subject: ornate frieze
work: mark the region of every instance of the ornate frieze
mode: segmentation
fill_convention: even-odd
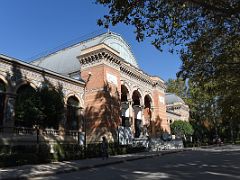
[[[62,88],[63,93],[65,97],[69,94],[74,94],[80,97],[82,97],[82,96],[84,92],[84,85],[81,83],[78,84],[75,79],[73,83],[66,76],[66,79],[60,75],[54,74],[49,73],[43,70],[35,69],[26,63],[26,65],[22,65],[22,64],[12,60],[4,59],[0,62],[0,73],[3,77],[7,76],[6,77],[9,81],[13,87],[10,91],[16,92],[18,87],[25,82],[27,82],[33,84],[37,87],[36,88],[40,87],[44,85],[44,83],[51,83],[54,87],[58,88],[58,87]],[[83,100],[80,100],[82,104],[83,106]]]
[[[140,82],[153,88],[153,87],[157,88],[156,87],[161,91],[164,92],[165,88],[166,88],[163,81],[162,82],[160,78],[158,78],[158,80],[153,79],[153,78],[142,71],[125,62],[121,62],[121,64],[120,68],[122,76],[126,75],[128,77],[132,77],[130,78],[135,79]]]
[[[100,47],[95,47],[92,49],[96,51],[90,51],[89,49],[85,50],[88,52],[86,53],[85,54],[84,49],[82,55],[78,57],[81,65],[81,70],[82,70],[88,67],[92,67],[94,65],[101,63],[106,64],[116,69],[117,67],[119,70],[119,65],[121,61],[121,58],[114,53],[110,48],[103,44],[102,44],[98,46]]]

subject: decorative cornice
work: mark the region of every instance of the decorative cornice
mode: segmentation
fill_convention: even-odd
[[[158,77],[154,77],[147,74],[146,73],[127,62],[119,56],[119,52],[113,49],[107,45],[103,43],[102,43],[83,50],[82,51],[81,55],[77,57],[79,60],[82,69],[101,62],[106,61],[112,65],[114,68],[116,65],[120,67],[120,72],[125,74],[136,79],[141,82],[143,82],[152,86],[153,87],[157,87],[162,89],[166,89],[166,87],[163,80]]]
[[[76,80],[72,78],[65,76],[44,68],[27,63],[17,59],[13,58],[0,54],[0,60],[3,61],[2,67],[3,66],[5,65],[3,64],[7,64],[11,66],[15,66],[15,68],[21,68],[31,72],[35,72],[36,73],[48,75],[49,77],[53,77],[53,78],[62,80],[63,81],[74,83],[79,85],[79,84],[83,85],[86,83],[82,80]]]
[[[91,64],[95,64],[105,60],[111,64],[115,65],[119,65],[121,61],[121,58],[117,55],[115,54],[118,53],[118,52],[112,49],[108,46],[104,44],[100,44],[100,45],[92,47],[93,48],[88,48],[84,50],[83,51],[82,55],[78,56],[77,58],[78,58],[81,65],[81,67],[87,66],[87,65]]]
[[[172,114],[177,116],[181,116],[181,114],[168,110],[166,110],[167,113]]]
[[[153,87],[158,87],[164,89],[166,89],[166,87],[163,81],[159,78],[158,78],[157,82],[155,79],[153,80],[152,76],[151,76],[136,68],[132,66],[128,63],[124,62],[121,62],[121,64],[120,68],[121,72],[127,74],[129,76],[133,77],[138,80],[146,83],[152,86]]]

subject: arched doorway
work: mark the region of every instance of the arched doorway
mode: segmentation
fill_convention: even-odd
[[[36,110],[38,101],[35,89],[28,84],[24,84],[18,88],[17,93],[15,107],[15,126],[18,127],[33,127],[33,125],[36,125],[36,117],[38,116],[38,112]]]
[[[126,86],[122,85],[121,86],[121,112],[122,124],[120,124],[124,127],[130,127],[130,122],[129,118],[130,114],[129,114],[130,112],[128,98],[129,100],[129,92]]]
[[[68,130],[79,130],[80,126],[81,121],[80,123],[81,112],[80,112],[81,110],[80,103],[77,97],[73,96],[70,96],[67,101],[67,118],[66,127],[64,127]]]
[[[6,86],[4,82],[0,79],[0,126],[4,125],[3,124],[4,113],[5,99]]]
[[[150,134],[151,134],[152,128],[151,129],[152,123],[151,125],[152,113],[151,107],[152,105],[152,100],[150,96],[148,95],[147,94],[144,98],[144,133],[146,136]]]
[[[132,99],[133,105],[132,103],[134,114],[134,126],[135,132],[134,136],[135,138],[139,138],[142,131],[142,114],[141,99],[141,95],[138,90],[136,90],[133,92]]]

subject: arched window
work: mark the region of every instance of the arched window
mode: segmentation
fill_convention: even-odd
[[[139,91],[135,90],[133,93],[132,98],[133,103],[134,117],[134,122],[135,134],[135,138],[139,138],[142,131],[142,107],[140,106],[141,104],[141,93],[140,95]]]
[[[4,82],[0,79],[0,93],[4,93],[6,91],[6,87]]]
[[[69,130],[77,130],[79,129],[80,119],[80,109],[81,111],[79,100],[74,96],[72,96],[68,98],[67,103],[67,116],[66,129]]]
[[[17,94],[15,108],[15,126],[20,127],[32,127],[35,123],[36,125],[35,118],[37,115],[36,108],[37,98],[35,89],[30,86],[29,84],[25,84],[25,85],[20,86],[18,90],[17,89]]]
[[[145,135],[153,134],[152,133],[152,109],[151,110],[152,104],[152,100],[150,96],[151,95],[146,95],[144,98],[144,111],[143,115],[144,114],[145,132],[147,131],[148,134]]]
[[[4,113],[4,109],[5,99],[5,95],[6,87],[4,82],[0,79],[0,125],[1,127],[3,123]]]
[[[148,95],[147,94],[144,98],[144,114],[145,120],[150,121],[151,119],[151,114],[152,116],[151,111],[151,105],[152,101],[150,96]]]
[[[121,85],[121,103],[122,119],[122,126],[125,127],[130,127],[129,114],[129,106],[128,102],[129,92],[127,88],[125,87],[127,86]]]
[[[127,102],[128,100],[129,92],[126,86],[122,85],[121,86],[121,102]]]

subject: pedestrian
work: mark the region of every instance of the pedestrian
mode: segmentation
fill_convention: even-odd
[[[217,141],[218,146],[222,146],[221,145],[222,141],[221,143],[221,138],[219,137],[218,136]]]
[[[102,137],[101,149],[101,153],[102,159],[106,159],[104,158],[108,159],[109,154],[108,153],[108,144],[107,140],[105,136]]]

